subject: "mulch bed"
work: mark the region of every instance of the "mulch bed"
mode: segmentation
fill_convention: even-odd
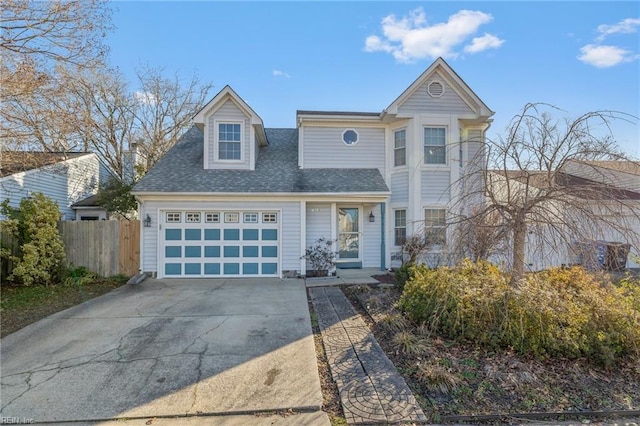
[[[624,411],[640,410],[640,360],[630,360],[609,370],[591,364],[585,360],[551,359],[542,360],[525,357],[509,351],[493,352],[471,344],[452,341],[409,324],[403,330],[418,336],[420,348],[417,354],[405,353],[394,339],[398,332],[400,313],[394,306],[401,294],[396,288],[388,285],[361,285],[342,288],[344,292],[367,321],[379,343],[404,377],[431,422],[440,422],[453,415],[464,415],[553,412]]]

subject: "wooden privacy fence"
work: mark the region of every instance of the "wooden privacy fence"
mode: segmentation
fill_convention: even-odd
[[[120,274],[132,276],[138,273],[140,258],[140,221],[63,221],[59,223],[59,230],[64,243],[68,265],[83,266],[101,276],[110,276]]]

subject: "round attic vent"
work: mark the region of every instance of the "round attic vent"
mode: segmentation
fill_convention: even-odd
[[[441,97],[444,92],[444,86],[441,82],[437,81],[433,81],[428,84],[427,89],[427,91],[431,97]]]

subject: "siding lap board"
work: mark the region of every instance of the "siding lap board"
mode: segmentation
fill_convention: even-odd
[[[390,203],[408,203],[408,172],[402,172],[391,174],[390,185],[391,192]]]
[[[337,127],[304,126],[304,151],[304,168],[377,168],[384,176],[385,146],[385,130],[381,128],[372,128],[354,127],[348,125]],[[356,130],[359,135],[359,142],[348,147],[342,140],[342,133],[347,129]]]
[[[404,102],[398,108],[398,112],[403,113],[434,113],[441,114],[445,113],[449,114],[474,114],[474,112],[461,97],[457,94],[453,88],[446,83],[442,78],[434,78],[444,84],[444,93],[439,97],[431,97],[427,91],[427,86],[431,80],[423,85]]]
[[[450,194],[450,170],[446,170],[442,171],[422,171],[422,199],[423,203],[445,203],[449,202]]]

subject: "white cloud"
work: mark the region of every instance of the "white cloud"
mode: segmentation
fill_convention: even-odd
[[[594,66],[598,68],[606,68],[614,66],[624,62],[634,61],[638,56],[627,50],[614,46],[589,44],[580,49],[582,55],[578,56],[578,59],[586,64]]]
[[[289,79],[290,77],[291,76],[287,73],[283,71],[274,69],[272,72],[273,77],[280,77]]]
[[[640,19],[636,18],[627,18],[615,24],[611,25],[603,24],[598,26],[597,29],[599,35],[597,38],[598,41],[602,41],[608,36],[612,34],[616,34],[620,33],[625,34],[636,33],[640,24]]]
[[[477,37],[473,38],[471,44],[465,46],[464,51],[468,53],[477,53],[489,49],[494,49],[500,47],[505,41],[491,34],[486,33],[481,37]]]
[[[136,91],[135,93],[134,91],[134,96],[135,100],[143,104],[145,104],[149,105],[154,104],[157,102],[155,95],[149,92],[141,91]]]
[[[399,62],[410,62],[417,59],[442,57],[453,58],[459,56],[456,48],[476,32],[480,26],[494,20],[491,15],[478,11],[462,10],[450,16],[446,22],[428,25],[426,14],[422,8],[417,8],[402,18],[398,18],[394,15],[385,16],[381,22],[383,37],[372,35],[366,38],[364,50],[368,52],[376,52],[380,51],[392,54]],[[491,34],[486,34],[477,42],[486,44],[485,48],[495,48],[504,42]],[[496,39],[488,43],[490,37]]]

